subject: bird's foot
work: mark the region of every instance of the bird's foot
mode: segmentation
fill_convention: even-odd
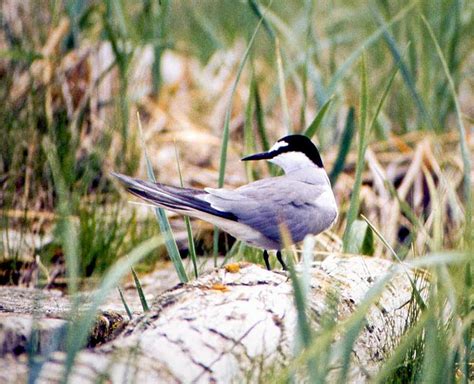
[[[281,251],[277,251],[276,256],[278,260],[282,266],[283,270],[285,271],[289,270],[288,269],[284,261],[283,260],[282,254]]]
[[[263,252],[263,256],[264,260],[267,270],[271,271],[271,267],[269,261],[269,255],[267,251],[268,250],[264,250]]]

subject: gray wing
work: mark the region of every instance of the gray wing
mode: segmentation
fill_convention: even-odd
[[[321,233],[321,223],[318,219],[319,208],[316,204],[318,197],[326,190],[324,186],[307,183],[282,176],[258,181],[233,190],[213,189],[207,188],[208,195],[204,198],[213,208],[231,213],[237,217],[237,221],[247,225],[260,232],[273,241],[280,243],[280,224],[284,224],[290,232],[291,237],[294,242],[299,242],[309,233]]]

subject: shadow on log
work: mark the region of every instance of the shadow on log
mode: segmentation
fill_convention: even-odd
[[[111,341],[100,346],[79,352],[69,383],[94,383],[102,380],[118,383],[126,382],[145,383],[150,382],[183,383],[200,382],[261,382],[280,371],[291,362],[295,349],[297,319],[291,283],[286,274],[268,271],[254,264],[241,264],[215,270],[190,283],[178,286],[158,296],[148,313],[127,324],[123,332]],[[315,265],[310,270],[310,291],[308,295],[308,315],[313,329],[318,330],[322,315],[328,316],[328,295],[335,297],[334,320],[343,320],[353,313],[373,284],[388,273],[393,264],[386,260],[358,257],[330,257]],[[412,289],[406,274],[399,274],[389,281],[377,303],[366,313],[366,322],[353,347],[351,366],[348,378],[351,383],[366,382],[378,369],[380,364],[397,343],[407,325]],[[24,381],[28,375],[26,357],[9,353],[4,349],[0,363],[0,380]],[[60,382],[63,374],[64,352],[52,352],[40,370],[38,383]],[[44,302],[45,309],[52,304]],[[337,377],[338,371],[331,372]]]

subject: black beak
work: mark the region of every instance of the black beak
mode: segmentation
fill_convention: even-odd
[[[241,159],[241,161],[245,161],[258,160],[270,159],[274,157],[274,154],[267,152],[262,152],[264,153],[259,153],[247,156]]]

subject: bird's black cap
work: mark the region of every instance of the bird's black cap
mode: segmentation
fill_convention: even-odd
[[[243,158],[242,161],[254,160],[271,159],[281,154],[289,152],[300,152],[306,155],[313,163],[322,168],[324,167],[320,154],[317,148],[307,136],[298,134],[292,134],[284,137],[278,140],[275,144],[269,151],[248,156]]]

